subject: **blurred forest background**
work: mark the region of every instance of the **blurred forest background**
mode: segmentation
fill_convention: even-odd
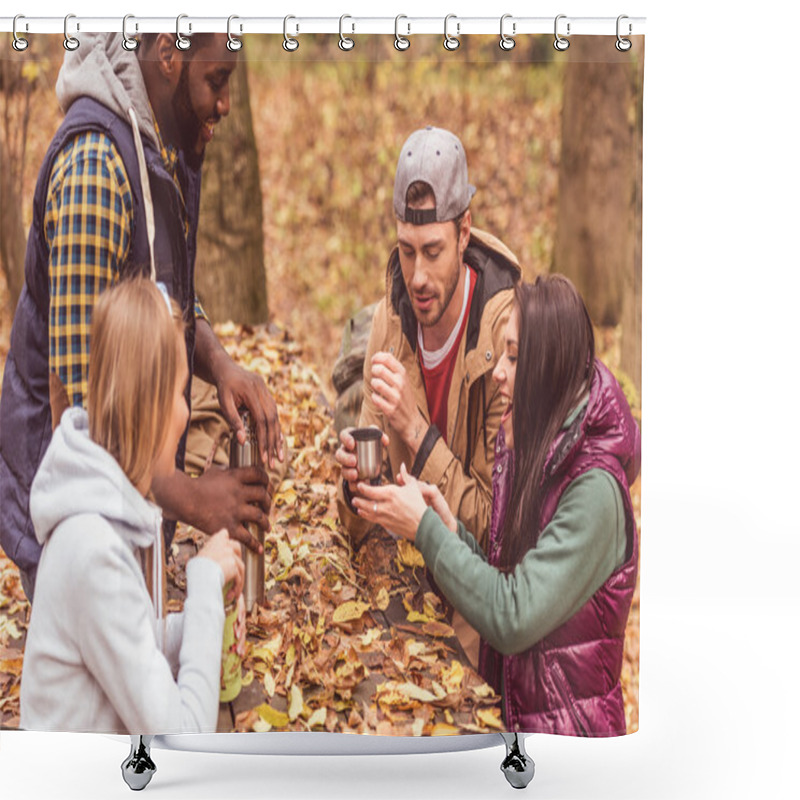
[[[471,182],[478,188],[472,203],[473,224],[497,235],[517,254],[527,281],[541,272],[559,271],[573,279],[586,300],[596,328],[598,354],[618,375],[641,424],[641,250],[643,38],[627,54],[616,51],[613,37],[575,37],[566,53],[556,53],[548,36],[520,37],[514,51],[500,51],[496,36],[465,36],[458,51],[445,52],[438,37],[413,37],[410,51],[396,52],[392,37],[357,37],[354,50],[342,53],[334,36],[301,36],[298,52],[284,53],[280,37],[247,37],[231,84],[232,112],[217,128],[205,161],[196,291],[224,343],[268,322],[316,376],[331,406],[336,398],[330,379],[348,317],[383,296],[386,261],[396,237],[392,203],[393,176],[400,146],[412,131],[429,124],[449,128],[461,138],[467,152]],[[35,181],[48,144],[61,119],[53,88],[64,53],[60,36],[36,36],[25,53],[3,50],[0,65],[0,369],[5,365],[15,304],[22,286],[25,247]],[[623,681],[629,732],[638,728],[639,597],[637,589],[626,635]],[[24,625],[25,605],[14,566],[0,552],[0,623],[7,612]],[[297,393],[304,379],[276,392],[283,419],[308,405]],[[7,678],[10,705],[18,688],[20,661]],[[249,353],[245,364],[261,364],[269,383],[271,366],[260,353]],[[638,519],[641,484],[637,480],[631,490]],[[0,653],[13,641],[0,624]],[[304,479],[297,478],[294,489],[301,493]],[[280,378],[272,372],[273,392]]]
[[[348,316],[382,296],[386,259],[396,237],[390,197],[397,154],[408,133],[429,123],[457,133],[467,150],[471,181],[478,189],[472,205],[474,224],[499,236],[519,257],[526,279],[550,270],[570,275],[584,295],[611,361],[640,389],[641,337],[641,134],[643,40],[627,54],[618,53],[607,37],[578,37],[564,54],[554,51],[550,36],[524,37],[510,53],[500,51],[494,36],[465,37],[459,50],[446,53],[437,37],[414,37],[411,51],[396,53],[390,37],[357,37],[353,51],[340,52],[335,36],[306,36],[295,54],[284,53],[278,37],[246,37],[242,60],[232,80],[232,113],[218,128],[205,163],[197,290],[213,321],[253,324],[271,319],[291,329],[319,369],[331,400],[330,373]],[[0,359],[5,355],[13,310],[22,284],[22,265],[33,190],[41,159],[60,119],[53,89],[63,53],[59,37],[36,37],[28,51],[0,58],[0,263],[7,285],[0,296]]]

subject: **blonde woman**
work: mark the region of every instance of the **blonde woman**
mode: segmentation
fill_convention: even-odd
[[[136,277],[105,291],[94,309],[91,336],[88,412],[77,407],[65,412],[33,482],[30,506],[35,532],[43,550],[26,647],[21,690],[21,727],[26,729],[131,733],[212,732],[216,729],[224,613],[223,586],[231,583],[230,600],[240,594],[244,571],[240,547],[224,530],[214,535],[187,565],[187,595],[183,613],[166,615],[165,580],[160,509],[151,501],[151,482],[173,473],[177,446],[189,419],[184,393],[189,374],[180,315],[176,305],[149,280]]]

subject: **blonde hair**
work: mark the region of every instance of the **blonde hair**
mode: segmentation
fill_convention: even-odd
[[[91,439],[113,455],[131,483],[138,487],[151,471],[162,444],[164,431],[169,422],[178,370],[178,343],[183,341],[184,325],[178,305],[171,299],[168,305],[160,289],[148,278],[136,277],[125,280],[103,292],[94,308],[92,321],[88,389],[88,414]]]

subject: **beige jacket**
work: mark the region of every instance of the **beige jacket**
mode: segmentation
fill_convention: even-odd
[[[504,331],[513,303],[513,285],[522,275],[517,258],[504,244],[490,234],[472,228],[470,243],[463,258],[478,274],[466,332],[461,340],[448,400],[448,429],[445,441],[434,426],[430,427],[415,459],[399,437],[393,436],[386,420],[370,398],[371,358],[378,351],[389,351],[405,366],[422,415],[430,425],[430,415],[417,350],[417,324],[401,273],[397,248],[391,253],[387,267],[386,294],[376,309],[364,364],[364,390],[359,426],[376,425],[389,434],[388,464],[392,480],[399,471],[401,463],[422,480],[437,485],[454,513],[483,545],[486,541],[490,524],[492,504],[491,477],[495,440],[505,405],[491,377],[495,365],[502,352]],[[339,493],[339,517],[357,544],[370,526],[347,507],[341,483]]]

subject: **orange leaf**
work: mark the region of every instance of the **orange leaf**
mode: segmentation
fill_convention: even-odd
[[[449,638],[455,635],[454,629],[450,626],[444,623],[437,621],[432,621],[423,625],[422,631],[426,634],[435,637]]]

